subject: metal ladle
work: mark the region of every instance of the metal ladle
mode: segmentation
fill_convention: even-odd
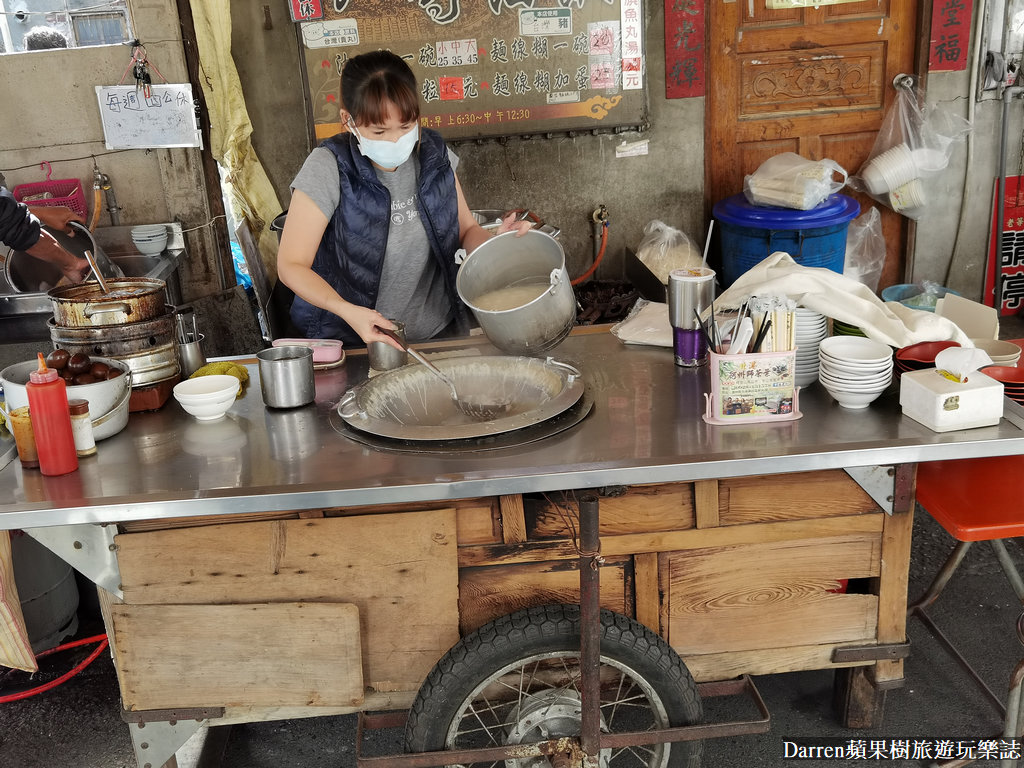
[[[425,357],[411,347],[393,330],[376,326],[376,330],[386,335],[395,341],[418,362],[425,366],[448,386],[452,399],[461,412],[472,419],[480,421],[486,421],[508,413],[511,409],[511,402],[499,403],[487,402],[475,397],[468,398],[459,396],[453,380],[439,369]]]
[[[96,259],[91,251],[87,249],[84,252],[84,256],[88,262],[104,296],[109,293],[104,276],[98,266]]]

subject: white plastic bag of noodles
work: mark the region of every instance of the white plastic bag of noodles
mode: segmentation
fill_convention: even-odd
[[[685,233],[659,220],[652,220],[644,227],[644,236],[636,252],[637,257],[664,285],[668,285],[669,273],[674,269],[698,267],[702,264],[702,253]]]
[[[887,112],[868,159],[850,179],[850,186],[910,219],[919,219],[928,208],[928,191],[937,188],[932,181],[946,170],[953,152],[972,130],[970,122],[938,106],[927,107],[917,86],[897,87],[897,98]]]
[[[748,201],[755,205],[765,205],[804,210],[810,210],[844,187],[847,180],[847,172],[835,161],[828,159],[812,161],[790,151],[769,158],[752,174],[746,176],[744,182],[744,193]]]
[[[880,211],[873,206],[850,223],[848,229],[845,262],[843,274],[865,285],[873,291],[877,292],[886,254],[886,243],[882,232]]]

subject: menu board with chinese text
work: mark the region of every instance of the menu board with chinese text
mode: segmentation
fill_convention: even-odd
[[[370,0],[358,4],[344,0],[323,3],[323,19],[300,24],[314,129],[318,141],[340,132],[340,72],[347,60],[360,53],[385,48],[404,58],[419,81],[422,123],[450,140],[577,131],[608,130],[645,125],[647,118],[642,0]]]

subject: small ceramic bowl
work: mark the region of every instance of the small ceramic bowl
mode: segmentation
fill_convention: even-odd
[[[226,413],[234,402],[241,382],[236,378],[228,375],[209,375],[186,380],[178,383],[173,389],[173,395],[185,411],[201,420],[211,420],[220,418]]]

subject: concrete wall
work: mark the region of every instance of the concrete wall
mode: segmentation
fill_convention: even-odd
[[[929,211],[918,221],[917,240],[913,262],[913,281],[932,280],[946,285],[975,300],[981,299],[992,230],[992,206],[995,180],[998,176],[1002,111],[1002,102],[990,92],[983,100],[975,104],[973,147],[961,143],[952,159],[951,165],[928,190]],[[969,72],[932,74],[927,82],[927,100],[930,106],[939,107],[966,118],[968,113]],[[1007,176],[1017,175],[1020,159],[1024,109],[1020,99],[1014,99],[1009,108],[1008,139],[1004,154]],[[963,216],[960,207],[966,199]]]

